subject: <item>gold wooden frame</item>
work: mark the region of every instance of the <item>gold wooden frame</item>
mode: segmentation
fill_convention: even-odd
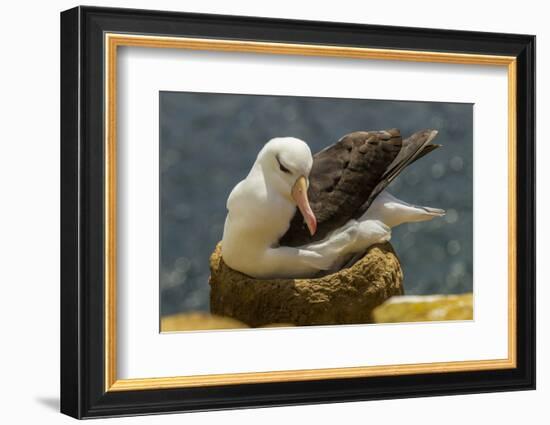
[[[169,37],[107,33],[104,40],[105,46],[105,229],[105,391],[117,391],[140,390],[293,381],[431,373],[489,370],[515,368],[517,363],[516,350],[516,200],[516,58],[511,56],[503,56],[381,49],[281,43]],[[117,379],[116,368],[116,211],[116,141],[117,51],[118,46],[125,46],[276,54],[337,57],[348,58],[500,66],[507,67],[508,77],[508,301],[508,357],[504,359],[356,367],[246,373],[242,373],[134,379]]]

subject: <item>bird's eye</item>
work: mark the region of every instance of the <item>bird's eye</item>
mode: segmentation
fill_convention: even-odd
[[[278,157],[276,157],[276,159],[280,169],[282,172],[290,174],[292,172],[282,164]]]
[[[279,166],[280,170],[286,173],[290,173],[290,170],[285,167],[285,166],[280,163],[279,162]]]

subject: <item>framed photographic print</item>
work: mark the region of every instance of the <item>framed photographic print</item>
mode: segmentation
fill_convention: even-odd
[[[62,195],[61,364],[61,412],[79,418],[530,389],[535,388],[535,108],[535,36],[87,7],[78,7],[61,13],[61,187]]]

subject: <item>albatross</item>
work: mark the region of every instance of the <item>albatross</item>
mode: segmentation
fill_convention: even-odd
[[[398,199],[385,189],[407,166],[440,146],[432,143],[438,131],[430,129],[419,131],[404,140],[397,128],[381,131],[359,131],[345,135],[338,142],[313,155],[305,141],[292,137],[278,137],[267,142],[260,151],[248,175],[234,187],[228,198],[226,206],[228,211],[225,222],[221,247],[223,260],[231,268],[255,278],[305,278],[339,270],[359,259],[372,244],[390,241],[392,228],[404,223],[426,221],[446,214],[442,209],[413,205]]]

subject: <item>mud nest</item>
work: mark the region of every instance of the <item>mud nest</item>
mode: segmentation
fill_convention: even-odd
[[[399,260],[390,243],[372,245],[363,258],[350,267],[333,274],[317,278],[305,279],[255,279],[232,269],[225,264],[221,256],[221,247],[219,243],[210,258],[211,275],[209,282],[211,287],[210,306],[212,314],[234,318],[252,327],[279,324],[284,324],[300,326],[309,325],[372,323],[372,310],[392,296],[403,294],[403,274]]]

